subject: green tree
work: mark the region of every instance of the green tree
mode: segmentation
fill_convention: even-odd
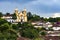
[[[13,15],[12,13],[12,19],[17,19],[15,12]]]
[[[55,18],[51,18],[51,16],[48,20],[50,21],[48,22],[57,22],[57,19]]]
[[[16,40],[17,36],[18,36],[17,33],[16,29],[14,28],[13,28],[12,24],[9,23],[3,19],[0,19],[0,24],[1,22],[0,27],[0,40]]]
[[[31,39],[35,38],[39,36],[39,34],[37,30],[38,29],[35,29],[33,25],[29,23],[24,22],[26,23],[20,24],[22,26],[19,28],[22,28],[18,30],[20,30],[20,35],[23,37],[31,38]]]
[[[48,22],[48,19],[46,18],[43,19],[45,20],[43,21]]]
[[[18,28],[17,24],[12,24],[12,27],[14,30],[18,30]]]
[[[39,16],[35,14],[31,15],[33,14],[30,12],[27,13],[28,21],[39,21],[40,20],[40,16]]]
[[[29,17],[33,16],[32,15],[31,12],[28,12],[27,15]]]
[[[1,11],[0,13],[0,17],[4,16],[3,15]]]
[[[32,16],[31,12],[29,12],[27,13],[28,21],[31,20],[33,16]]]
[[[35,14],[34,16],[33,14],[33,19],[37,21],[41,20],[40,19],[40,16],[39,16]]]
[[[46,34],[46,32],[45,31],[42,31],[41,30],[40,35],[45,36]]]
[[[1,19],[0,17],[0,25],[5,23],[9,23],[4,19]]]
[[[9,14],[7,11],[6,16],[10,16],[10,12]]]
[[[9,24],[7,23],[5,23],[0,26],[0,30],[1,32],[5,31],[9,28]]]
[[[34,38],[38,37],[39,35],[38,36],[38,31],[35,29],[30,28],[26,28],[20,31],[21,33],[20,32],[21,36],[33,39]]]

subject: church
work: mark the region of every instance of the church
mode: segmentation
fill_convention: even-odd
[[[15,9],[15,13],[17,18],[16,21],[17,22],[27,22],[27,13],[25,8],[23,11],[19,12],[18,9]]]
[[[14,10],[14,12],[16,15],[17,19],[14,20],[14,18],[13,20],[11,15],[9,15],[5,16],[5,14],[2,18],[6,20],[7,20],[7,21],[12,23],[19,22],[27,22],[27,13],[25,8],[24,10],[19,12],[17,8]]]

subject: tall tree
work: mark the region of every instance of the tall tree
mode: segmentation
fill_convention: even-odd
[[[32,18],[32,16],[31,12],[29,12],[27,13],[28,21]]]
[[[1,11],[0,13],[0,17],[4,16],[3,15]]]
[[[7,16],[11,14],[7,12],[6,14]]]
[[[12,19],[17,19],[15,12],[13,15],[12,13]]]
[[[29,17],[33,16],[32,15],[31,12],[28,12],[27,15]]]

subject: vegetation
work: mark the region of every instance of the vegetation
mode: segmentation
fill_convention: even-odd
[[[31,23],[27,22],[29,23],[26,22],[21,24],[21,23],[16,24],[12,24],[3,19],[0,19],[0,40],[16,40],[19,35],[21,36],[22,37],[26,37],[31,39],[38,38],[40,34],[38,33],[41,31],[39,31],[35,28],[34,27]],[[18,32],[19,34],[18,36],[17,34]]]
[[[16,29],[11,28],[14,26],[5,20],[4,19],[0,19],[0,40],[16,40],[17,36],[16,32],[12,31],[14,30]],[[11,27],[11,25],[12,25],[12,26]]]
[[[60,21],[60,18],[52,18],[50,17],[49,19],[41,17],[35,14],[32,15],[31,12],[28,12],[27,14],[28,18],[28,22],[22,23],[19,22],[18,24],[12,24],[9,22],[8,22],[4,19],[0,18],[0,40],[16,40],[19,35],[22,36],[20,37],[25,37],[35,40],[44,40],[40,38],[39,39],[40,35],[43,36],[47,35],[46,34],[45,29],[46,31],[46,29],[42,27],[43,28],[34,28],[34,27],[31,23],[31,22],[36,21],[40,21],[44,22],[42,21],[49,22],[47,21],[52,22],[56,22]],[[12,14],[12,19],[16,19],[16,14],[14,14],[16,13]],[[4,16],[3,15],[0,11],[0,17]],[[10,13],[6,13],[6,15],[10,15]],[[49,28],[49,30],[52,30],[52,28]],[[19,34],[18,36],[17,34],[18,32]]]
[[[7,12],[6,15],[7,17],[7,15],[10,16],[10,13]]]
[[[34,26],[30,23],[22,23],[24,24],[18,23],[20,35],[23,37],[28,37],[26,38],[34,39],[39,37],[39,35],[44,35],[45,37],[46,33],[45,31],[41,32],[43,30],[45,30],[45,28],[38,29],[34,28]]]
[[[3,15],[1,11],[0,13],[0,17],[4,16]]]
[[[33,27],[35,26],[31,26],[33,25],[26,23],[22,23],[24,24],[20,24],[24,26],[20,27],[21,29],[20,30],[20,34],[22,37],[26,37],[31,39],[34,38],[38,37],[39,35],[38,31]]]
[[[40,16],[39,16],[35,14],[32,15],[31,12],[29,12],[27,13],[28,19],[28,21],[32,22],[33,21],[39,21],[40,20]]]
[[[13,15],[12,13],[12,19],[17,19],[15,12]]]

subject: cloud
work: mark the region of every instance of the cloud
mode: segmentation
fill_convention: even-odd
[[[29,9],[29,10],[34,12],[35,13],[36,13],[41,16],[48,17],[52,16],[54,12],[55,13],[60,13],[60,0],[36,0],[31,2],[30,2],[24,5]]]
[[[60,17],[60,13],[54,13],[52,17],[54,18],[59,17]]]
[[[42,13],[51,13],[60,12],[60,0],[34,0],[36,1],[29,2],[25,4],[26,7],[31,9],[34,10],[35,10]]]
[[[20,10],[19,11],[25,8],[29,11],[35,14],[37,14],[41,16],[47,17],[53,15],[55,13],[60,13],[60,0],[7,0],[3,1],[5,0],[0,0],[0,11],[4,12],[8,12],[12,13],[16,7]]]

